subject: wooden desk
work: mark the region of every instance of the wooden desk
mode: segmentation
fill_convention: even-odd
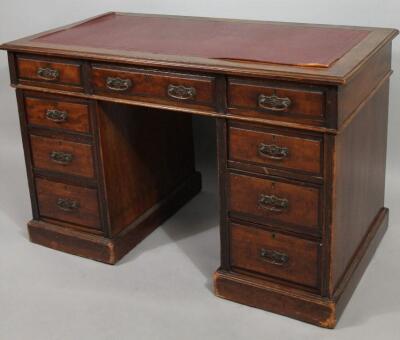
[[[16,89],[34,219],[28,223],[30,237],[33,242],[66,252],[112,264],[117,261],[201,189],[200,174],[195,171],[190,114],[214,117],[217,128],[220,194],[221,266],[215,274],[215,292],[218,296],[292,317],[324,327],[334,327],[388,225],[388,210],[384,208],[384,193],[389,77],[391,73],[391,41],[399,32],[391,29],[330,26],[108,13],[92,19],[2,45],[8,51],[11,82]]]

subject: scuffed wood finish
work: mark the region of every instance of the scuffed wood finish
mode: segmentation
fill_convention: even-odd
[[[307,49],[304,44],[282,45],[285,51],[296,48],[313,60],[338,60],[322,68],[315,65],[297,66],[300,54],[290,56],[293,65],[278,65],[239,60],[219,60],[205,57],[202,42],[182,41],[177,47],[163,44],[174,35],[175,29],[163,32],[168,39],[158,42],[127,34],[133,29],[125,24],[139,19],[147,25],[149,21],[184,22],[195,27],[214,24],[219,27],[230,22],[222,19],[164,17],[138,14],[108,13],[87,21],[22,39],[0,46],[8,51],[11,84],[16,88],[23,143],[34,218],[28,225],[31,241],[45,246],[111,264],[115,263],[201,189],[201,176],[195,171],[190,113],[216,118],[220,207],[221,267],[215,275],[215,294],[221,297],[295,318],[323,327],[333,328],[362,275],[387,228],[389,211],[384,207],[385,168],[389,80],[391,73],[391,41],[399,32],[393,29],[341,27],[282,23],[259,24],[281,34],[280,30],[356,30],[362,39],[338,59],[326,52],[338,43],[330,40],[327,50]],[[69,33],[114,19],[122,25],[123,37],[117,41],[104,34],[121,29],[110,24],[99,40],[82,44],[88,36],[72,35],[82,43],[70,46]],[[60,165],[49,160],[49,154],[55,149],[76,155],[70,164]],[[69,118],[57,123],[46,118],[47,110],[67,111]],[[49,68],[59,73],[52,81],[38,77],[38,68]],[[163,55],[163,51],[182,51],[193,45],[201,49],[177,55]],[[135,50],[132,40],[152,47],[147,51]],[[252,24],[245,21],[234,21],[235,27]],[[269,50],[274,59],[279,49]],[[98,41],[107,41],[106,46],[98,46]]]
[[[40,178],[36,178],[36,184],[38,201],[40,216],[68,222],[91,228],[100,229],[102,228],[99,215],[99,209],[97,191],[93,189],[86,188],[52,181]],[[59,199],[67,200],[76,202],[76,208],[66,209],[62,209],[57,203]]]
[[[230,250],[232,267],[262,274],[289,281],[314,288],[319,288],[319,243],[289,236],[279,233],[267,231],[252,227],[232,223],[230,226],[231,240]],[[265,256],[263,258],[263,251],[278,254],[278,256],[285,256],[285,262],[281,263],[274,263]]]
[[[249,163],[254,163],[261,166],[266,166],[280,169],[295,170],[320,176],[322,168],[322,141],[318,138],[311,136],[299,136],[291,134],[283,134],[279,132],[268,130],[258,130],[250,129],[244,125],[234,125],[229,127],[229,159],[233,161]],[[276,154],[266,152],[262,152],[262,146],[267,147],[277,147],[284,151]]]
[[[123,68],[108,67],[105,65],[93,65],[92,70],[92,85],[95,93],[110,95],[118,97],[126,97],[139,98],[140,100],[157,102],[177,106],[191,106],[209,110],[215,106],[214,92],[215,94],[215,78],[208,76],[198,76],[190,74],[183,74],[168,72],[162,72],[154,70],[146,70]],[[113,89],[106,81],[111,78],[116,78],[130,82],[126,89]],[[191,96],[184,93],[181,99],[173,93],[169,95],[168,86],[182,87],[187,91],[192,91]]]
[[[291,229],[296,229],[297,226],[315,234],[319,234],[319,216],[321,215],[319,201],[319,190],[318,188],[291,183],[271,179],[251,177],[246,175],[232,173],[228,176],[229,180],[229,194],[228,198],[229,210],[232,215],[237,216],[246,217],[263,224],[274,225],[288,224]],[[279,199],[283,199],[287,200],[288,204],[287,208],[278,208],[279,211],[270,210],[271,206],[261,203],[260,200],[262,195],[274,196]]]
[[[91,145],[52,138],[48,138],[39,136],[30,135],[33,160],[33,168],[47,170],[91,178],[95,176],[93,161],[93,151]],[[70,161],[64,163],[53,159],[52,156],[53,153],[61,153],[71,157]]]
[[[38,98],[28,95],[25,98],[25,102],[28,124],[32,126],[41,126],[56,129],[60,129],[84,133],[89,133],[90,129],[89,109],[87,103],[68,101],[61,101],[58,97]],[[63,121],[55,121],[46,117],[47,110],[56,110],[64,112],[67,118]]]

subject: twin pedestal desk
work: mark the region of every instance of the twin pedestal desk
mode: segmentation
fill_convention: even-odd
[[[220,209],[221,264],[214,277],[215,294],[220,297],[288,316],[324,327],[333,328],[388,226],[388,210],[384,208],[385,169],[389,81],[391,73],[391,42],[398,32],[392,29],[295,24],[114,13],[107,13],[88,20],[1,45],[8,52],[11,82],[16,89],[33,215],[28,225],[31,241],[45,246],[111,264],[116,262],[166,219],[201,190],[201,178],[194,165],[191,114],[211,117],[216,120]]]

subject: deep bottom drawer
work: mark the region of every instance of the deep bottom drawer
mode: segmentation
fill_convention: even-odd
[[[101,229],[97,192],[97,190],[68,184],[61,183],[39,178],[36,181],[37,194],[40,216],[58,220],[96,229]]]
[[[318,270],[319,264],[319,243],[257,228],[232,223],[230,226],[231,242],[230,250],[231,262],[232,267],[250,271],[293,282],[302,285],[314,288],[318,288],[319,280]]]

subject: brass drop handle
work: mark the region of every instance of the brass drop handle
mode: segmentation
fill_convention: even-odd
[[[67,121],[68,115],[67,111],[62,111],[55,109],[47,109],[45,115],[46,119],[47,119],[53,122],[60,123]]]
[[[108,89],[115,91],[125,91],[131,88],[132,86],[132,81],[129,79],[123,79],[116,77],[107,77],[106,80],[106,85]]]
[[[60,209],[67,212],[71,212],[79,209],[80,205],[78,201],[69,199],[67,198],[58,198],[56,204],[58,207]]]
[[[57,69],[47,68],[38,68],[37,72],[37,76],[43,79],[51,81],[57,80],[59,77],[59,72]]]
[[[287,254],[273,250],[262,248],[260,251],[260,256],[262,260],[275,265],[282,266],[286,264],[289,260],[289,256]]]
[[[261,156],[274,160],[282,160],[288,156],[289,154],[289,149],[286,147],[280,147],[274,144],[268,144],[260,143],[258,146],[258,151]]]
[[[258,105],[260,108],[276,112],[285,112],[288,110],[292,103],[291,99],[287,97],[279,97],[275,94],[269,95],[260,94],[258,97]]]
[[[269,195],[261,194],[259,200],[259,205],[263,208],[269,211],[279,213],[284,211],[288,209],[289,205],[289,203],[288,199],[276,197],[275,195]]]
[[[67,153],[60,151],[52,151],[49,155],[50,160],[51,160],[56,163],[63,165],[67,165],[71,163],[73,159],[73,155],[69,153]]]
[[[186,87],[182,85],[179,85],[169,84],[167,90],[167,92],[168,96],[174,99],[183,100],[190,100],[195,98],[196,96],[196,89],[193,87]]]

